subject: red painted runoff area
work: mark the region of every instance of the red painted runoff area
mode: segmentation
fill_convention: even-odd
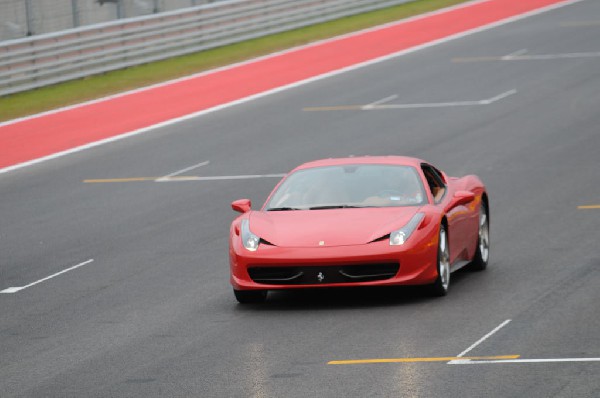
[[[0,169],[120,135],[267,91],[357,64],[395,53],[487,25],[564,1],[560,0],[486,0],[467,4],[463,7],[458,7],[374,29],[259,59],[174,82],[79,106],[0,125]]]

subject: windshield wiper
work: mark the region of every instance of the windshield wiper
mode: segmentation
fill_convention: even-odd
[[[309,210],[321,210],[332,209],[351,208],[363,208],[368,206],[359,206],[349,205],[343,204],[345,205],[327,205],[310,207]]]
[[[307,208],[287,207],[279,207],[267,208],[266,211],[286,211],[307,210],[323,210],[330,209],[353,208],[359,208],[374,207],[372,206],[359,206],[343,204],[344,205],[328,205],[316,206]]]

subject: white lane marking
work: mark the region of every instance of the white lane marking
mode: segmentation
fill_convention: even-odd
[[[21,287],[12,287],[5,289],[1,291],[0,292],[1,293],[15,293],[22,289]]]
[[[513,363],[554,363],[577,362],[600,362],[600,358],[557,358],[553,359],[514,359],[492,360],[482,360],[462,359],[450,361],[449,364],[468,364],[472,365],[481,364],[490,364]]]
[[[578,53],[564,53],[552,54],[530,55],[520,55],[509,57],[511,58],[502,57],[501,60],[511,61],[530,60],[544,60],[567,59],[590,58],[595,58],[600,57],[600,52],[580,52]]]
[[[0,293],[15,293],[33,286],[48,280],[65,273],[80,267],[88,264],[94,261],[94,259],[90,259],[71,267],[39,280],[24,286],[20,287],[11,287],[0,291]]]
[[[548,60],[571,59],[594,58],[600,57],[600,52],[580,52],[578,53],[569,53],[547,54],[537,54],[539,55],[532,54],[528,55],[524,53],[522,54],[515,53],[504,56],[490,56],[472,57],[454,58],[452,62],[482,62],[511,61],[531,61]]]
[[[260,178],[282,178],[287,174],[264,174],[262,175],[241,175],[219,176],[185,176],[177,177],[163,178],[155,180],[155,182],[170,182],[193,181],[207,181],[230,180],[257,179]]]
[[[512,321],[509,319],[507,319],[491,331],[485,335],[480,339],[466,349],[464,351],[457,355],[457,357],[462,357],[464,356],[479,345],[489,338],[498,331]],[[452,363],[454,361],[452,361],[448,363]]]
[[[199,163],[183,169],[177,171],[162,177],[159,178],[155,181],[160,181],[166,179],[179,175],[192,170],[209,164],[211,162],[209,161],[206,161]]]
[[[456,107],[463,106],[474,106],[489,105],[507,97],[517,93],[517,89],[512,89],[489,99],[474,101],[459,101],[435,103],[398,104],[387,104],[375,105],[373,104],[362,107],[363,110],[397,109],[408,109],[431,108]]]
[[[494,97],[486,100],[481,101],[481,105],[488,105],[496,102],[508,97],[517,93],[517,89],[513,89],[505,92]]]
[[[0,174],[30,166],[102,145],[113,142],[184,121],[237,105],[241,104],[304,85],[399,57],[488,30],[550,11],[581,2],[586,0],[565,0],[565,1],[541,8],[469,30],[416,46],[394,53],[316,76],[236,100],[207,109],[169,120],[116,136],[87,144],[74,148],[0,169]],[[489,0],[477,0],[471,3],[465,3],[458,6],[445,9],[400,21],[399,24],[442,13],[457,8],[462,8]],[[192,78],[188,77],[153,87],[159,87]],[[28,119],[24,118],[0,124],[0,128],[4,125]],[[261,58],[238,64],[239,65],[255,62]],[[120,94],[110,97],[106,99],[116,98],[127,94]],[[274,54],[263,58],[275,57],[281,54]],[[209,72],[228,69],[224,67]],[[375,30],[382,27],[377,27],[370,30]],[[366,30],[356,35],[370,31]],[[56,113],[54,112],[46,112],[45,114]],[[351,35],[341,37],[351,37]]]
[[[366,110],[393,100],[398,98],[398,95],[392,95],[379,100],[374,102],[370,104],[364,106],[360,109]]]
[[[526,54],[528,50],[526,49],[522,49],[517,51],[516,51],[501,58],[503,60],[509,60],[513,58],[513,57],[520,56]]]

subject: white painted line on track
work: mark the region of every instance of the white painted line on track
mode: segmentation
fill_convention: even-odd
[[[464,351],[457,355],[457,357],[462,357],[464,356],[479,345],[489,338],[498,331],[512,321],[509,319],[507,319],[491,331],[485,335],[480,339],[466,349]],[[454,361],[452,361],[448,363],[452,363]]]
[[[504,56],[491,56],[469,57],[458,57],[453,59],[453,62],[464,63],[480,62],[515,61],[540,61],[572,59],[599,58],[600,56],[600,52],[579,52],[577,53],[568,53],[546,54],[521,54],[515,53]]]
[[[516,56],[520,56],[525,54],[529,51],[526,49],[523,49],[516,51],[501,58],[503,60],[509,60]]]
[[[474,365],[481,364],[493,364],[516,363],[548,363],[583,362],[600,362],[600,358],[555,358],[553,359],[510,359],[488,360],[457,359],[449,362],[449,364],[464,364]]]
[[[490,99],[485,100],[481,101],[482,106],[483,105],[489,105],[496,102],[508,97],[517,93],[517,89],[513,89],[498,95]]]
[[[363,107],[363,109],[368,110],[391,109],[408,109],[431,108],[456,107],[490,105],[507,97],[517,93],[517,89],[512,89],[489,99],[474,101],[458,101],[435,103],[399,104],[390,104],[372,105],[367,107]]]
[[[374,102],[370,104],[363,106],[362,109],[365,110],[370,109],[376,106],[380,105],[398,98],[398,95],[392,95],[379,100]]]
[[[367,105],[346,105],[334,106],[312,107],[307,107],[302,110],[310,112],[329,111],[340,111],[361,110],[365,111],[399,109],[417,109],[438,108],[455,107],[478,106],[487,106],[517,93],[515,88],[488,99],[472,101],[457,101],[434,103],[393,104],[386,104],[399,96],[393,95]]]
[[[199,163],[183,169],[177,171],[162,177],[161,177],[155,181],[160,181],[171,178],[192,170],[209,164],[211,162],[209,161],[205,161],[200,163]]]
[[[94,261],[94,259],[90,259],[71,267],[39,280],[24,286],[20,287],[11,287],[0,291],[0,293],[15,293],[33,286],[48,280],[65,273],[80,267],[88,264]]]
[[[568,59],[591,58],[596,58],[600,57],[600,52],[579,52],[577,53],[564,53],[552,54],[530,55],[523,55],[513,56],[506,59],[502,58],[502,60],[512,61],[535,60],[545,60]]]
[[[0,174],[30,166],[109,143],[137,135],[163,127],[169,126],[204,115],[271,95],[345,73],[396,58],[488,30],[550,11],[587,0],[566,0],[561,2],[544,7],[459,33],[370,60],[269,90],[207,109],[169,120],[116,136],[94,142],[22,163],[0,169]],[[319,43],[311,43],[311,44],[284,51],[280,53],[271,54],[264,57],[221,68],[161,84],[108,97],[102,100],[114,98],[141,91],[154,87],[160,87],[206,74],[235,67],[240,65],[247,64],[304,48],[319,45]],[[460,8],[483,2],[489,0],[477,0],[455,6],[384,25],[326,40],[320,43],[361,34],[388,26],[405,23]],[[56,110],[24,118],[0,123],[0,127],[20,121],[55,113],[62,110]],[[86,105],[81,104],[62,109],[70,109]],[[100,102],[101,100],[95,100],[86,104]]]
[[[262,175],[241,175],[219,176],[183,176],[179,177],[163,178],[155,180],[157,182],[171,182],[194,181],[208,181],[231,180],[258,179],[261,178],[282,178],[287,174],[264,174]]]

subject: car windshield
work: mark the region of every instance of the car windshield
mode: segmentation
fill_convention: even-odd
[[[320,167],[300,170],[291,174],[286,178],[272,195],[265,207],[267,211],[306,210],[313,210],[339,208],[390,207],[423,205],[426,197],[421,181],[415,168],[408,166],[361,164]]]

